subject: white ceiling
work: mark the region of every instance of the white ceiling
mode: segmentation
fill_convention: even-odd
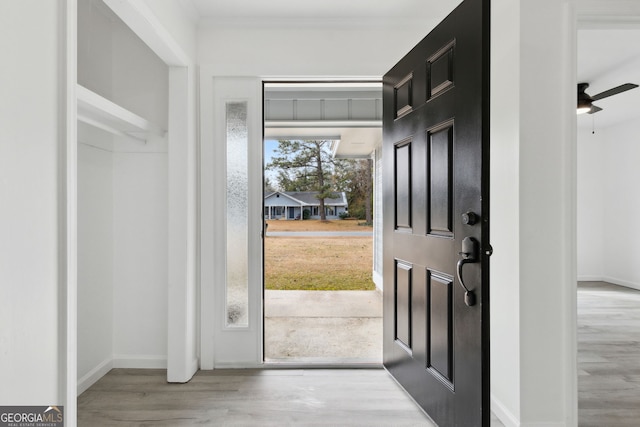
[[[370,23],[400,23],[408,21],[414,22],[419,20],[431,22],[436,18],[442,19],[462,0],[394,0],[390,1],[372,0],[324,0],[320,1],[290,0],[192,0],[193,5],[202,18],[221,22],[254,21],[263,22],[273,20],[280,22],[285,21],[301,21],[311,20],[315,21],[348,22],[359,25],[363,21]]]
[[[191,3],[202,21],[230,25],[263,23],[282,24],[320,23],[324,24],[341,23],[355,26],[385,24],[392,25],[441,20],[459,4],[461,0],[326,0],[313,2],[301,0],[180,0]],[[640,83],[640,29],[627,28],[619,29],[586,28],[578,30],[578,81],[590,83],[587,93],[593,95],[624,83]],[[605,127],[626,121],[640,119],[640,95],[640,87],[627,92],[596,102],[604,110],[596,114],[578,116],[578,126],[588,126]]]
[[[579,81],[591,84],[586,92],[591,96],[625,83],[631,83],[640,84],[640,37],[640,29],[624,28],[622,29],[579,29],[578,37],[577,77]],[[640,120],[640,87],[596,102],[594,103],[604,110],[590,116],[587,114],[578,116],[578,126],[602,128],[632,120]]]

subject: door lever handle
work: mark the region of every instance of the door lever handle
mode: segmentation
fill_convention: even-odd
[[[468,306],[472,306],[476,304],[476,296],[474,292],[468,289],[464,282],[462,273],[464,264],[473,263],[478,262],[478,241],[472,237],[466,237],[462,243],[462,251],[458,254],[462,257],[457,261],[457,276],[460,284],[465,291],[465,304]]]

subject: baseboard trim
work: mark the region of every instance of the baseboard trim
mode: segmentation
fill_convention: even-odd
[[[521,423],[518,419],[503,403],[492,394],[491,395],[491,409],[494,414],[502,423],[506,427],[567,427],[566,422],[527,422]]]
[[[113,368],[143,369],[167,369],[167,357],[158,355],[114,355],[113,360]]]
[[[587,275],[583,276],[578,276],[577,280],[580,282],[605,282],[625,287],[637,290],[640,290],[640,284],[617,278],[608,276],[590,276]]]
[[[631,282],[625,280],[619,279],[612,277],[605,277],[601,280],[612,284],[613,284],[637,290],[640,290],[640,284]]]
[[[588,282],[593,282],[604,281],[603,277],[601,276],[593,276],[586,275],[582,276],[579,276],[577,277],[577,281],[581,282],[585,281]]]
[[[530,423],[523,423],[519,426],[521,427],[568,427],[568,424],[563,422],[534,422]]]
[[[491,394],[491,409],[495,416],[503,423],[505,427],[521,427],[519,420],[507,408],[500,400],[495,397],[495,395]]]
[[[106,359],[103,361],[78,380],[77,387],[77,394],[78,396],[89,388],[110,371],[113,367],[113,359]]]
[[[188,383],[193,377],[198,370],[199,362],[197,358],[192,360],[187,369],[187,371],[178,375],[175,374],[175,369],[167,369],[167,381],[170,383],[181,384]]]

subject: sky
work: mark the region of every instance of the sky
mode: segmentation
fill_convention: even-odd
[[[264,143],[264,165],[268,164],[271,160],[278,146],[278,141],[276,140],[265,140]]]

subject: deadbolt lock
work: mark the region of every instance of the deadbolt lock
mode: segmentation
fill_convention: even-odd
[[[463,214],[462,215],[462,223],[466,225],[473,225],[477,223],[478,221],[478,215],[472,211],[468,211]]]

